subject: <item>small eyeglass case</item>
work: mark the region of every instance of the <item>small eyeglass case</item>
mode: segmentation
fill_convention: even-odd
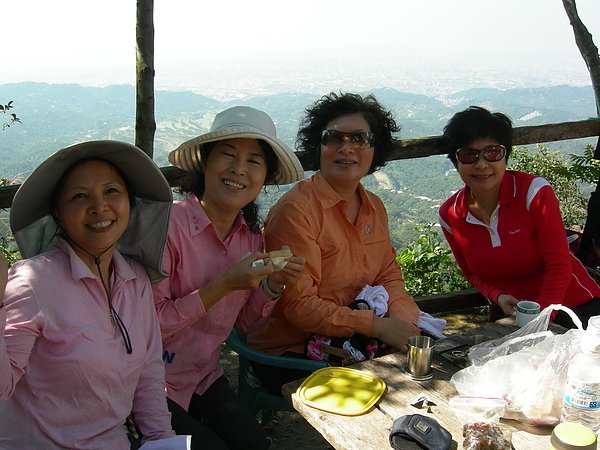
[[[452,437],[450,433],[434,419],[418,414],[400,416],[394,421],[389,438],[390,444],[395,450],[446,450],[450,449],[452,442]]]

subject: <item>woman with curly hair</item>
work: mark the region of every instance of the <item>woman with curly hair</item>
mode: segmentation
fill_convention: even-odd
[[[350,93],[329,93],[307,109],[298,134],[297,146],[312,158],[317,171],[312,177],[299,182],[272,207],[265,223],[266,249],[276,249],[287,243],[294,254],[302,254],[306,260],[306,271],[295,285],[288,287],[275,307],[267,328],[249,336],[249,345],[271,354],[305,357],[309,340],[314,334],[336,338],[358,334],[378,340],[391,348],[403,349],[409,337],[421,333],[415,324],[420,313],[413,299],[406,293],[403,279],[389,235],[387,212],[381,200],[362,186],[361,179],[383,166],[392,150],[392,134],[400,130],[391,114],[371,95],[366,96]],[[255,373],[270,392],[281,395],[281,385],[306,375],[302,371],[255,365]],[[348,308],[367,287],[377,288],[384,299],[378,310]]]

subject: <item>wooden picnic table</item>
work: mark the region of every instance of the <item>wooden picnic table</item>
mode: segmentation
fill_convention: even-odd
[[[517,329],[512,318],[508,318],[492,323],[488,323],[478,328],[437,341],[433,361],[433,378],[425,381],[414,381],[406,371],[406,356],[403,351],[351,366],[382,378],[387,386],[387,390],[376,406],[366,414],[355,416],[346,416],[325,412],[305,405],[295,393],[302,380],[297,380],[283,386],[283,393],[292,403],[294,407],[336,450],[390,449],[389,435],[394,419],[406,414],[419,414],[434,418],[451,433],[454,442],[451,449],[462,449],[462,422],[449,407],[448,397],[458,394],[449,381],[453,374],[468,364],[468,359],[462,356],[454,350],[467,350],[469,337],[475,335],[484,335],[494,338],[505,336]],[[505,436],[512,439],[514,450],[541,450],[549,447],[552,428],[528,425],[519,421],[501,419],[500,426]],[[426,409],[420,409],[410,404],[423,395],[436,405]],[[567,330],[551,323],[550,330],[561,333]]]

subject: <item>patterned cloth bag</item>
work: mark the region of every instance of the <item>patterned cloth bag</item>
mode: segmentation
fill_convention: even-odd
[[[312,334],[307,342],[306,355],[309,359],[328,362],[331,366],[346,366],[374,358],[383,355],[383,344],[378,339],[366,336],[359,333],[355,333],[348,337],[333,337],[320,334]],[[347,306],[351,309],[371,309],[365,300],[359,299]]]

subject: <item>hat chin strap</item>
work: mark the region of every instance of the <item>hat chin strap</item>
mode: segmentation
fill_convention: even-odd
[[[67,240],[70,245],[80,250],[89,256],[93,258],[94,263],[97,267],[100,273],[100,277],[102,278],[102,275],[100,271],[100,265],[101,261],[100,257],[106,253],[108,251],[116,246],[116,242],[101,252],[97,255],[95,255],[89,252],[79,245],[69,237],[67,237]]]

